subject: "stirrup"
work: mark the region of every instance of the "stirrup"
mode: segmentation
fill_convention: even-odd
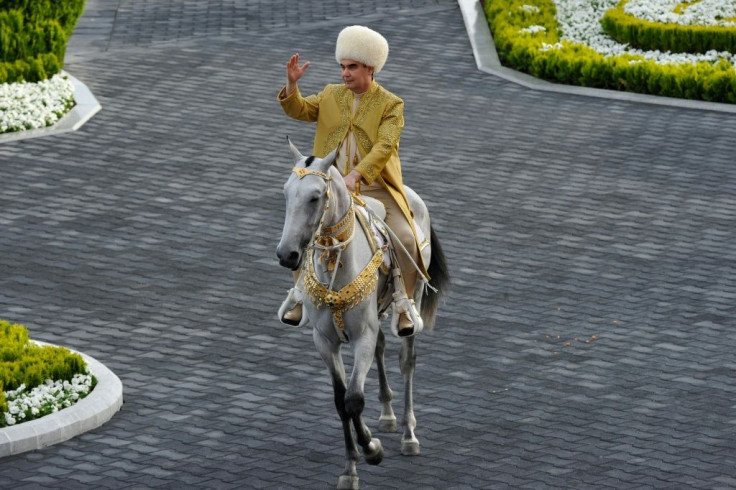
[[[409,300],[404,291],[398,291],[394,293],[393,311],[393,315],[391,323],[391,329],[393,334],[398,337],[408,337],[418,335],[423,329],[423,322],[419,313],[417,312],[414,300]],[[404,313],[408,314],[414,327],[399,330],[398,326],[399,322],[399,317]]]
[[[292,326],[302,326],[307,323],[306,318],[305,310],[303,306],[303,292],[295,287],[289,290],[287,297],[283,302],[278,310],[277,317],[281,323]],[[302,306],[302,312],[301,317],[298,321],[286,319],[286,315],[300,305]]]

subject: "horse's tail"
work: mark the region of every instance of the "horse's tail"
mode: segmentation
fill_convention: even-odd
[[[425,327],[431,330],[434,326],[435,320],[441,297],[446,293],[450,286],[450,278],[446,259],[438,238],[432,226],[430,224],[430,231],[431,259],[427,271],[430,277],[430,285],[438,291],[436,292],[429,288],[425,289],[422,300],[420,313]]]

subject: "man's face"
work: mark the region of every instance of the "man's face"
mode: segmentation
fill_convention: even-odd
[[[343,59],[340,63],[342,78],[346,86],[356,94],[360,94],[364,92],[370,87],[372,80],[373,68],[365,65],[355,60],[349,59]]]

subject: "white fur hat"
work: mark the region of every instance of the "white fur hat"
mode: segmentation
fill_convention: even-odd
[[[386,39],[379,33],[369,28],[357,25],[353,25],[345,28],[341,31],[337,39],[336,45],[335,56],[338,63],[345,59],[352,59],[374,68],[374,73],[379,73],[387,60],[389,48]]]

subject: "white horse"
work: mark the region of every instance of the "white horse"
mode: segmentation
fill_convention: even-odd
[[[289,142],[295,160],[293,172],[283,187],[286,200],[285,224],[276,252],[281,265],[295,271],[301,269],[304,286],[303,309],[307,324],[312,325],[314,343],[329,371],[332,381],[336,408],[342,423],[346,448],[346,467],[338,482],[337,489],[359,489],[359,480],[356,467],[359,458],[356,437],[368,464],[379,464],[384,456],[380,440],[372,436],[362,417],[364,405],[364,383],[374,357],[377,364],[379,383],[379,400],[383,404],[378,429],[387,432],[397,432],[397,424],[391,403],[393,395],[387,381],[384,359],[385,338],[380,326],[380,314],[389,305],[394,281],[382,269],[383,256],[380,246],[376,252],[375,241],[355,219],[361,214],[334,163],[336,151],[323,158],[305,157]],[[441,292],[450,283],[445,259],[429,220],[426,206],[414,192],[407,188],[407,194],[416,219],[424,236],[430,237],[430,243],[423,252],[430,252],[428,271],[431,281],[430,286],[420,279],[414,296],[424,324],[428,329],[433,326]],[[415,435],[416,420],[413,412],[412,383],[416,357],[414,335],[402,338],[400,362],[405,389],[405,399],[403,423],[402,455],[419,455],[419,442]],[[354,355],[353,369],[348,383],[341,354],[341,344],[347,341],[351,344]],[[351,422],[357,436],[352,435]]]

